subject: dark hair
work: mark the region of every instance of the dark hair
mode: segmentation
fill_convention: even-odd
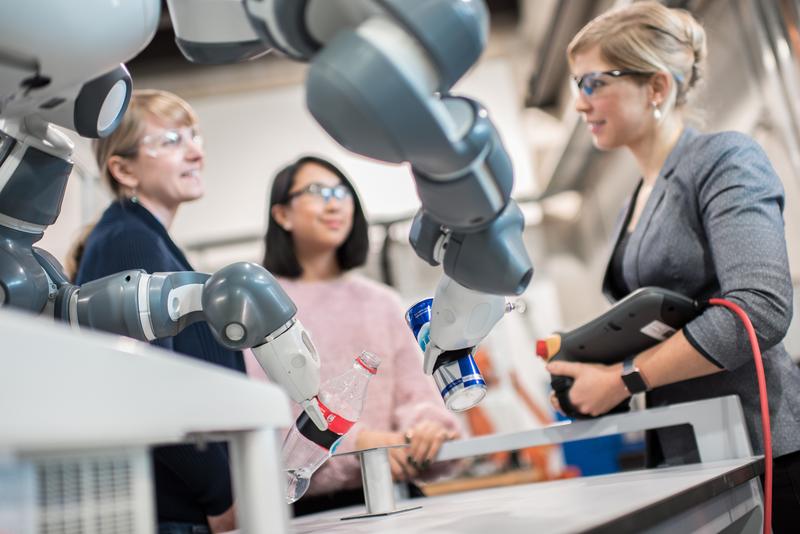
[[[342,245],[336,250],[336,256],[339,267],[343,272],[365,264],[369,247],[367,222],[355,188],[343,172],[332,163],[319,157],[305,155],[280,170],[274,178],[271,189],[268,211],[268,223],[265,238],[265,253],[262,265],[273,274],[290,278],[298,278],[302,273],[302,269],[297,259],[294,244],[291,233],[282,228],[273,217],[272,210],[273,206],[286,204],[297,174],[304,165],[315,164],[324,168],[336,175],[351,192],[354,204],[353,221],[349,235]]]

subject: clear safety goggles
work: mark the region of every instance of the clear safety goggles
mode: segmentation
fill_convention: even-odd
[[[178,128],[168,129],[161,132],[144,136],[140,142],[140,145],[148,156],[155,157],[167,153],[175,152],[179,149],[185,149],[189,142],[193,143],[196,148],[202,148],[203,144],[203,138],[196,127]]]
[[[349,188],[342,183],[332,187],[317,183],[312,183],[299,190],[292,192],[287,195],[287,202],[302,195],[307,195],[321,199],[326,203],[334,198],[341,201],[351,198],[352,194]]]

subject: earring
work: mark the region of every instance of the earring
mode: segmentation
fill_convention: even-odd
[[[139,204],[139,199],[135,188],[132,190],[132,194],[130,198],[131,202]]]
[[[654,100],[652,103],[653,109],[653,114],[654,118],[656,121],[660,121],[662,117],[662,113],[657,104]]]

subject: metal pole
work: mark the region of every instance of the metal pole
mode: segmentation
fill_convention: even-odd
[[[265,533],[288,534],[288,508],[285,498],[285,476],[281,468],[279,457],[280,452],[276,430],[269,428],[230,433],[231,471],[234,487],[234,496],[237,509],[238,530],[243,533]]]
[[[388,449],[380,448],[364,451],[359,457],[367,514],[374,514],[387,513],[395,510],[394,491],[388,454]]]

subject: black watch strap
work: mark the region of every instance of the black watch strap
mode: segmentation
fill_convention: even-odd
[[[623,363],[622,380],[628,391],[631,395],[647,391],[649,388],[638,368],[634,364],[633,356],[625,359]]]

